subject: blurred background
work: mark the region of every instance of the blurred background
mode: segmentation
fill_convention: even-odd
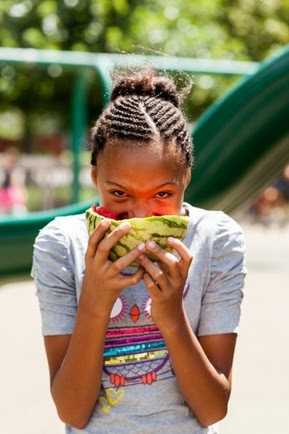
[[[136,1],[124,0],[107,1],[85,0],[25,0],[20,2],[13,0],[6,0],[0,3],[0,47],[59,50],[96,53],[131,53],[167,56],[179,56],[202,59],[217,59],[259,62],[276,53],[289,42],[289,2],[285,0],[264,0],[257,2],[250,0],[208,0],[197,2],[183,1],[147,0]],[[10,182],[16,186],[15,206],[2,194],[0,214],[15,213],[53,208],[69,203],[71,196],[68,190],[72,180],[71,167],[72,158],[70,134],[72,89],[74,85],[75,71],[53,64],[38,69],[32,64],[24,66],[0,63],[0,185]],[[204,111],[234,83],[239,80],[240,76],[204,74],[194,74],[194,85],[185,102],[185,110],[192,126]],[[288,201],[288,174],[285,170],[288,161],[284,160],[284,173],[280,172],[273,187],[265,192],[243,211],[250,213],[250,218],[269,225],[273,216],[282,220],[284,207]],[[101,86],[96,78],[91,82],[85,115],[87,127],[91,126],[101,110]],[[80,201],[94,197],[89,175],[89,158],[84,151],[86,137],[83,141]],[[15,165],[18,169],[12,174]]]
[[[25,48],[31,60],[24,65],[0,60],[0,219],[25,218],[30,212],[50,210],[74,203],[71,191],[73,181],[74,161],[71,133],[71,108],[77,70],[54,63],[37,68],[33,63],[34,49],[74,52],[81,56],[90,53],[132,54],[208,60],[241,61],[253,65],[275,56],[289,43],[289,0],[201,0],[194,2],[187,0],[22,0],[1,0],[0,5],[0,48]],[[243,311],[240,341],[236,354],[235,383],[229,416],[222,424],[222,434],[267,434],[286,432],[286,420],[289,408],[288,343],[289,322],[287,318],[289,254],[289,151],[287,157],[283,155],[279,170],[257,190],[255,196],[230,212],[243,226],[248,242],[248,277]],[[40,320],[32,282],[27,273],[22,276],[8,276],[0,278],[0,338],[4,345],[0,355],[0,431],[4,434],[56,434],[64,432],[49,397],[48,376],[40,329]],[[242,71],[233,74],[195,73],[193,77],[194,85],[185,100],[185,111],[193,130],[201,115],[242,79]],[[84,118],[86,129],[81,139],[79,177],[80,186],[77,198],[79,202],[93,200],[95,192],[91,185],[89,156],[85,149],[88,130],[99,114],[103,105],[102,85],[100,77],[95,77],[90,84]],[[6,229],[2,229],[1,244]]]

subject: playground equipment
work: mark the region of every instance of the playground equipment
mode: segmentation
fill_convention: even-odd
[[[263,62],[254,74],[242,80],[207,110],[205,114],[200,118],[193,133],[195,144],[195,152],[196,164],[192,172],[192,181],[187,192],[187,199],[204,207],[221,209],[227,212],[231,212],[254,197],[263,187],[280,174],[289,159],[289,125],[288,121],[289,99],[289,45],[284,50],[274,57]]]
[[[158,69],[174,72],[200,73],[246,75],[242,80],[211,106],[199,120],[193,132],[195,147],[195,163],[192,173],[192,181],[186,193],[186,200],[195,205],[230,212],[248,201],[261,188],[280,172],[289,157],[289,128],[287,117],[289,106],[289,48],[285,48],[281,53],[259,65],[255,63],[180,59],[173,61],[168,58],[79,53],[10,49],[0,49],[0,63],[23,64],[30,62],[44,66],[54,63],[79,70],[76,83],[72,107],[72,149],[74,153],[74,201],[77,201],[79,166],[79,156],[85,124],[84,117],[88,87],[91,74],[95,72],[101,81],[103,89],[103,105],[107,103],[111,85],[109,73],[114,66],[140,65],[147,61]],[[30,271],[33,245],[35,237],[40,229],[57,215],[81,213],[90,206],[91,202],[76,204],[56,210],[33,213],[22,219],[13,218],[0,220],[0,276],[26,272]]]

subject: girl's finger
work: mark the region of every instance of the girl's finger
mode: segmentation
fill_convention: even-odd
[[[190,251],[181,241],[175,238],[171,237],[169,237],[167,241],[170,246],[174,248],[179,255],[180,257],[179,261],[179,265],[181,270],[187,272],[188,269],[193,259],[192,253]]]
[[[154,241],[150,240],[146,242],[146,248],[152,252],[155,256],[159,258],[161,262],[165,264],[168,267],[170,276],[172,279],[177,278],[179,275],[179,261],[175,256],[168,252],[164,250],[157,244]]]
[[[145,272],[143,276],[143,279],[148,290],[152,298],[157,296],[158,295],[159,295],[160,288],[159,287],[150,275],[149,273]]]
[[[154,282],[161,288],[164,289],[167,282],[167,278],[166,274],[159,266],[155,264],[145,255],[141,255],[138,259],[140,263],[145,269],[149,274]]]
[[[112,265],[112,269],[116,269],[115,270],[117,274],[127,267],[133,262],[137,260],[140,255],[144,252],[145,248],[145,243],[141,242],[129,252],[115,261]]]
[[[95,255],[98,246],[101,241],[104,237],[106,232],[108,229],[110,225],[109,220],[105,219],[98,224],[96,228],[90,236],[89,238],[88,245],[86,253],[87,258],[93,258]]]
[[[121,276],[121,278],[119,280],[120,288],[122,288],[135,285],[139,282],[141,281],[145,272],[144,268],[140,266],[134,274],[127,276]]]
[[[125,222],[121,224],[115,229],[105,238],[99,243],[97,250],[100,261],[107,260],[108,255],[111,248],[119,241],[121,237],[127,233],[130,229],[131,227],[130,223],[126,222]]]

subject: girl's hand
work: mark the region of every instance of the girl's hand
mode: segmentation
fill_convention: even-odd
[[[152,300],[151,313],[153,320],[160,330],[165,328],[166,329],[173,327],[179,319],[184,317],[183,302],[183,292],[188,273],[189,268],[193,259],[191,253],[185,245],[180,240],[169,237],[168,244],[176,250],[180,257],[179,259],[164,250],[151,240],[146,243],[146,249],[150,251],[160,259],[160,265],[154,263],[145,255],[141,255],[138,259],[140,263],[146,271],[143,278]]]
[[[142,278],[144,271],[140,266],[135,273],[131,275],[124,275],[120,272],[131,264],[145,249],[145,244],[141,243],[124,256],[112,262],[108,259],[109,251],[124,234],[128,232],[131,226],[127,221],[120,225],[105,238],[105,234],[109,226],[109,221],[104,218],[99,224],[89,238],[88,246],[85,257],[86,269],[83,284],[83,289],[82,293],[86,295],[86,300],[92,311],[99,313],[110,313],[113,306],[123,288],[128,286],[137,284]]]

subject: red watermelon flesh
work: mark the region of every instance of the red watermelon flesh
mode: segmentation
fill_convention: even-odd
[[[116,220],[118,219],[118,214],[105,207],[93,205],[92,208],[93,212],[95,212],[104,217]]]
[[[93,205],[92,207],[92,211],[106,218],[117,220],[121,220],[125,218],[127,218],[125,214],[127,213],[118,214],[115,212],[105,207],[101,206]],[[162,214],[158,213],[153,213],[153,216],[162,216]]]

